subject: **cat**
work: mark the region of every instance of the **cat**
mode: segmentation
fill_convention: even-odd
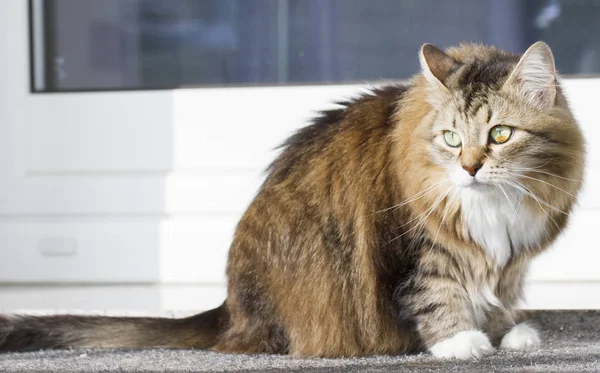
[[[541,346],[537,330],[522,321],[516,306],[523,295],[523,283],[530,260],[548,247],[565,228],[584,178],[584,139],[559,84],[552,51],[544,42],[536,42],[521,56],[477,44],[462,44],[444,51],[426,43],[418,53],[422,71],[405,84],[374,89],[319,115],[310,125],[298,131],[283,144],[280,154],[270,166],[265,181],[238,224],[229,253],[227,268],[228,290],[227,300],[218,308],[184,319],[5,315],[0,317],[0,351],[77,347],[147,348],[151,347],[208,349],[228,353],[266,353],[310,357],[347,357],[380,354],[402,354],[426,349],[439,358],[477,359],[500,349],[530,351]]]

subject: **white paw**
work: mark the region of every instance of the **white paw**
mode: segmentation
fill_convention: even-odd
[[[429,349],[434,357],[446,359],[453,358],[461,359],[478,358],[494,353],[494,350],[487,336],[480,331],[474,330],[469,331],[463,331],[456,334],[452,337],[437,343]]]
[[[539,349],[540,345],[540,339],[537,331],[528,325],[523,323],[513,327],[503,338],[500,345],[501,349],[524,351],[533,351]]]

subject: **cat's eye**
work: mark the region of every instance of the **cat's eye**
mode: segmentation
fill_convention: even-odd
[[[493,127],[490,132],[490,139],[493,143],[498,144],[502,144],[507,142],[511,137],[513,133],[513,129],[511,127],[502,125],[498,125],[498,126]]]
[[[451,147],[456,147],[454,148],[461,146],[462,142],[460,137],[457,133],[448,130],[443,132],[444,139],[447,145]]]

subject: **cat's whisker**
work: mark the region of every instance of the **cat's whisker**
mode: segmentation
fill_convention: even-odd
[[[527,172],[531,172],[543,174],[567,181],[580,182],[583,180],[579,179],[575,179],[563,177],[546,171],[542,171],[532,168],[510,168],[515,171]]]
[[[380,210],[368,215],[370,216],[381,213],[387,212],[394,211],[405,205],[416,201],[430,194],[439,186],[448,180],[444,179],[428,187],[424,190],[418,193],[406,200],[400,203],[390,207]],[[398,227],[401,228],[409,224],[427,214],[428,210],[425,211]],[[350,236],[353,236],[356,232],[350,232]]]
[[[419,228],[418,232],[413,237],[408,245],[410,247],[413,243],[420,233],[424,231],[425,227],[424,221],[426,220],[431,213],[427,213],[433,208],[434,209],[446,198],[448,194],[450,189],[452,189],[452,187],[451,186],[447,192],[446,190],[446,194],[438,201],[434,202],[433,206],[429,208],[425,211],[417,216],[417,218],[419,218],[426,214],[429,214],[428,215],[416,224],[413,228],[414,229]],[[441,182],[445,182],[449,180],[445,179]],[[403,225],[398,228],[400,228],[406,225],[407,224],[403,224]],[[393,242],[395,239],[399,238],[397,237],[391,241],[389,242]],[[415,220],[416,219],[412,219],[409,223]],[[433,212],[433,210],[430,211]]]
[[[504,195],[516,218],[518,219],[524,230],[526,230],[526,228],[521,218],[516,209],[511,202],[510,198],[509,198],[508,194],[500,184],[495,184],[501,191]]]
[[[419,214],[410,220],[403,224],[398,227],[399,228],[401,228],[411,223],[416,220],[418,220],[425,215],[428,214],[428,213],[431,208],[431,207]],[[437,201],[435,199],[434,206]],[[417,224],[419,224],[418,222]]]
[[[507,182],[511,185],[525,194],[529,196],[536,201],[536,202],[540,208],[554,224],[558,229],[562,231],[560,227],[554,218],[542,207],[542,203],[546,205],[550,208],[556,209],[555,207],[548,204],[544,201],[542,200],[533,193],[528,190],[528,189],[521,185],[514,184],[511,182]],[[559,210],[560,212],[565,213],[563,212]]]
[[[541,165],[535,167],[531,167],[535,169],[540,169],[545,167],[554,160],[554,157],[549,158],[546,162]]]
[[[557,157],[557,156],[570,158],[573,159],[578,159],[581,157],[572,154],[568,154],[562,153],[559,154],[555,153],[551,153],[547,151],[539,150],[541,149],[536,149],[536,152],[545,154],[551,157],[551,159],[553,159]]]
[[[558,229],[560,229],[559,225],[557,223],[549,213],[544,209],[540,203],[539,199],[534,195],[531,195],[524,191],[525,190],[520,189],[522,192],[529,195],[533,198],[540,208],[555,225]],[[518,189],[519,189],[518,186],[514,185],[513,186]]]
[[[550,156],[548,160],[539,166],[531,167],[533,169],[541,169],[545,167],[549,164],[556,159],[557,156],[550,153],[538,150],[537,151],[537,152],[544,153]],[[562,164],[575,167],[579,167],[579,165],[578,164],[574,164],[570,162],[561,161]],[[563,154],[560,156],[569,157],[573,159],[577,159],[577,158],[571,155],[565,154]],[[532,162],[536,162],[539,161],[539,158],[530,158]]]
[[[576,198],[576,196],[569,192],[553,184],[540,179],[520,174],[508,172],[506,173],[523,178],[532,180],[537,181],[554,188],[565,193],[570,196]]]
[[[403,224],[398,227],[399,228],[401,228],[413,222],[413,221],[421,219],[424,215],[428,214],[431,207],[419,214],[415,217]],[[434,206],[435,204],[437,202],[434,202]],[[419,224],[418,222],[417,225]]]
[[[439,204],[443,200],[445,196],[442,196],[435,201],[432,206],[419,215],[419,217],[424,216],[422,215],[427,215],[419,220],[415,225],[415,226],[387,242],[386,245],[388,245],[393,242],[400,238],[406,234],[418,228],[422,228],[422,226],[425,221],[433,211]],[[402,227],[412,222],[417,219],[412,219],[407,223],[403,224],[399,227]]]
[[[446,205],[444,209],[441,221],[440,226],[439,226],[433,241],[434,246],[437,241],[438,236],[442,226],[443,226],[446,216],[448,207],[450,207],[454,201],[455,197],[457,196],[458,192],[455,190]]]
[[[552,205],[546,201],[540,198],[536,195],[530,189],[526,188],[523,184],[513,180],[512,182],[507,182],[510,184],[517,189],[518,189],[522,192],[535,199],[545,206],[559,213],[569,216],[570,214]]]
[[[386,244],[386,245],[391,243],[405,235],[410,232],[420,227],[427,219],[439,205],[448,195],[453,187],[450,187],[446,192],[433,203],[431,207],[430,207],[424,212],[428,214],[423,218],[413,227],[391,240]],[[419,215],[421,216],[425,213],[423,213]],[[410,220],[414,222],[414,219]],[[403,226],[406,225],[405,223]]]
[[[395,210],[401,207],[420,199],[431,193],[435,188],[439,186],[447,180],[442,180],[428,187],[422,191],[395,205],[375,212],[372,214],[376,214]]]

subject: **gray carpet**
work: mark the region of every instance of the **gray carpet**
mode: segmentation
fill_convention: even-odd
[[[139,351],[83,350],[45,351],[40,352],[0,354],[0,372],[275,372],[280,371],[303,372],[488,372],[600,372],[600,311],[545,311],[533,313],[534,322],[543,333],[543,349],[533,353],[502,352],[478,361],[457,362],[435,360],[427,354],[394,357],[383,356],[354,359],[295,359],[285,356],[264,356],[226,355],[203,351],[183,350],[147,350]]]

